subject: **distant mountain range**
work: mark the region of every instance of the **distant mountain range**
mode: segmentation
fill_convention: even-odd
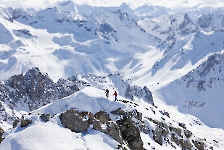
[[[67,149],[73,149],[74,141],[80,141],[76,149],[92,149],[98,145],[100,150],[104,147],[110,149],[175,149],[224,149],[223,135],[224,123],[223,115],[224,63],[224,7],[198,6],[181,10],[161,6],[145,5],[132,9],[125,3],[118,7],[99,7],[84,5],[78,5],[71,1],[59,2],[55,7],[43,9],[25,8],[14,9],[9,7],[0,8],[0,115],[0,140],[3,140],[0,149],[14,149],[15,145],[22,149],[60,149],[68,143]],[[65,135],[61,142],[61,147],[51,143],[49,147],[41,142],[40,137],[48,141],[51,137],[46,135],[51,129],[59,130],[51,136]],[[26,141],[31,131],[39,129],[30,140],[39,143],[40,147],[33,145]],[[118,102],[114,101],[113,91],[118,91]],[[110,98],[105,98],[105,89],[110,89]],[[92,143],[87,140],[96,138],[105,140]],[[54,143],[59,143],[54,139],[50,140]],[[68,136],[68,142],[64,138]],[[69,135],[74,132],[74,136]]]

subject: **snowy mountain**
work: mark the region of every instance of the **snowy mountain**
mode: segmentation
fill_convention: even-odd
[[[223,65],[224,45],[224,8],[198,5],[183,10],[146,4],[134,9],[125,3],[117,7],[113,6],[107,7],[100,6],[78,5],[71,1],[64,1],[46,9],[0,7],[0,70],[1,74],[0,91],[0,149],[53,149],[171,149],[224,149],[223,99],[224,77]],[[114,91],[118,91],[118,101],[114,101]],[[105,94],[106,88],[110,91],[108,99]]]

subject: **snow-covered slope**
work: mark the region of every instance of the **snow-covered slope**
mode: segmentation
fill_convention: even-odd
[[[176,80],[161,90],[163,97],[166,97],[167,104],[175,105],[178,106],[179,110],[184,113],[189,113],[200,118],[202,122],[203,122],[211,127],[215,127],[224,128],[224,121],[222,116],[222,112],[224,104],[223,99],[223,88],[224,84],[223,71],[223,52],[219,53],[215,53],[208,57],[208,59],[197,67],[197,68],[191,71],[180,79]]]
[[[202,145],[206,148],[223,149],[224,121],[222,117],[224,104],[222,99],[224,95],[222,91],[224,86],[223,77],[223,62],[224,36],[223,32],[224,18],[224,11],[222,7],[203,6],[199,5],[181,10],[160,6],[146,5],[133,9],[125,3],[117,7],[109,7],[78,5],[71,1],[58,2],[54,7],[42,9],[15,8],[5,7],[0,7],[0,98],[1,126],[5,131],[2,137],[6,137],[0,148],[8,149],[32,149],[31,147],[38,149],[60,149],[65,146],[69,149],[73,149],[72,145],[78,142],[77,149],[92,149],[97,146],[101,149],[114,149],[118,146],[130,148],[130,142],[123,133],[124,143],[101,132],[110,133],[106,128],[111,124],[119,124],[123,118],[130,117],[134,122],[140,133],[144,149],[159,149],[188,148],[188,146],[199,149]],[[95,114],[104,109],[110,116],[112,121],[102,125],[102,130],[95,130],[96,124],[92,122],[85,133],[73,133],[65,127],[59,117],[70,110],[84,111]],[[21,127],[15,122],[22,122],[22,115],[32,120],[32,124],[27,127]],[[51,118],[48,123],[43,123],[39,116],[41,114],[50,114]],[[136,116],[128,115],[132,111],[142,113],[142,119],[136,121]],[[111,112],[119,108],[127,113],[117,116]],[[112,93],[117,90],[119,101],[115,102]],[[50,139],[53,144],[49,147],[41,142]],[[52,138],[61,134],[65,130],[62,140]],[[110,90],[109,98],[105,98],[105,88]],[[31,142],[27,141],[34,129],[36,137],[30,138]],[[194,136],[185,135],[186,131],[191,131]],[[28,144],[34,141],[41,146]],[[47,135],[54,130],[58,130],[52,135]],[[149,128],[151,132],[147,133]]]

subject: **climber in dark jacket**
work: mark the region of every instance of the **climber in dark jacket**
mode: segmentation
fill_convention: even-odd
[[[107,88],[105,92],[106,94],[107,99],[109,96],[109,90]]]

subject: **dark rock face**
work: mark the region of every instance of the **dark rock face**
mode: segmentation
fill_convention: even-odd
[[[134,96],[141,98],[142,98],[147,102],[153,105],[154,105],[154,103],[151,91],[150,91],[145,85],[143,89],[138,89],[140,88],[133,86],[135,87],[133,87],[129,85],[128,85],[126,90],[125,93],[125,98],[132,100],[134,100]]]
[[[103,110],[98,112],[94,115],[96,119],[100,120],[100,123],[104,124],[105,123],[112,120],[111,119],[109,116],[109,114],[108,114],[104,111]]]
[[[199,150],[204,150],[205,146],[205,144],[203,142],[195,140],[192,140],[193,143],[195,147]]]
[[[89,127],[89,121],[84,119],[84,118],[80,116],[78,112],[73,110],[67,110],[67,111],[61,114],[60,117],[61,122],[63,126],[70,129],[71,131],[79,133],[80,132],[87,132],[87,131]]]
[[[118,125],[116,124],[118,123],[113,122],[109,122],[107,125],[108,134],[119,143],[122,144],[123,143],[123,139],[122,134]]]
[[[107,34],[114,31],[113,29],[109,24],[105,23],[106,24],[101,24],[99,29],[99,33],[100,32],[104,34]]]
[[[118,109],[111,112],[112,114],[117,115],[121,115],[126,116],[127,114],[125,111],[120,108],[118,108]]]
[[[39,117],[45,122],[49,121],[51,116],[49,115],[51,114],[43,114]]]
[[[198,22],[198,26],[202,28],[208,28],[212,23],[213,15],[211,14],[203,14],[199,17]]]
[[[182,149],[186,149],[190,150],[193,146],[189,140],[186,140],[180,139],[179,142],[182,147]]]
[[[17,118],[13,123],[13,128],[17,127],[19,120]]]
[[[183,137],[182,132],[183,131],[179,128],[176,128],[171,126],[169,127],[170,131],[175,131],[173,132],[177,133],[178,136]]]
[[[154,103],[151,91],[145,86],[144,86],[143,90],[145,94],[145,99],[146,101],[154,106]]]
[[[102,129],[100,121],[96,120],[93,120],[93,129],[94,129],[98,131],[105,132],[107,131]]]
[[[160,128],[155,128],[157,129],[153,130],[153,138],[158,144],[163,145],[163,140],[162,133],[164,130]]]
[[[188,130],[184,130],[184,135],[188,138],[190,138],[192,136],[192,132]]]
[[[128,118],[124,117],[123,119],[117,121],[117,123],[119,126],[122,136],[125,141],[127,141],[128,145],[129,145],[130,149],[137,150],[144,150],[143,143],[141,139],[140,133],[137,127],[136,127],[131,119],[132,118]]]
[[[198,29],[198,28],[191,20],[188,15],[189,14],[184,14],[184,20],[179,26],[180,33],[181,35],[185,35],[196,32]]]
[[[162,122],[158,122],[156,127],[155,130],[151,131],[153,132],[153,138],[158,144],[163,145],[163,137],[165,137],[170,133],[168,127],[168,125],[167,124]]]
[[[25,127],[32,123],[32,120],[30,120],[24,119],[24,116],[22,116],[21,121],[20,127],[21,125],[21,127]]]
[[[0,144],[3,140],[2,135],[4,134],[4,130],[0,127]]]
[[[111,121],[111,119],[107,113],[104,111],[102,110],[98,112],[94,115],[95,117],[93,121],[93,127],[94,129],[105,133],[109,135],[119,143],[121,144],[123,143],[123,139],[119,127],[116,122]],[[107,128],[103,128],[101,127],[102,125]]]
[[[119,126],[117,125],[118,124],[112,121],[109,121],[104,124],[103,124],[99,121],[98,120],[94,120],[93,123],[93,129],[98,130],[96,131],[100,131],[107,134],[117,141],[118,143],[123,144],[123,139]],[[103,129],[101,126],[102,125],[104,125],[106,128]]]

